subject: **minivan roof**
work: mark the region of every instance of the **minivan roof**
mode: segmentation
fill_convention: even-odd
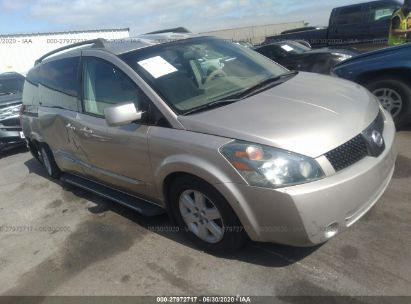
[[[197,37],[200,35],[188,33],[176,33],[174,32],[172,33],[148,34],[140,35],[136,37],[132,37],[123,39],[119,39],[107,41],[104,42],[104,48],[108,51],[117,55],[142,48],[160,44],[174,41],[187,39]]]
[[[83,49],[99,49],[107,51],[113,54],[118,55],[142,48],[174,41],[192,38],[202,36],[197,34],[187,33],[183,33],[167,32],[169,33],[149,34],[145,34],[134,37],[119,39],[107,40],[102,38],[75,43],[52,51],[44,55],[35,61],[37,65],[47,58],[54,55],[58,56],[59,53],[64,52],[65,55],[80,48]]]

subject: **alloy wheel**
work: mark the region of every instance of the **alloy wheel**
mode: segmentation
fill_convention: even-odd
[[[224,237],[224,226],[222,216],[217,208],[209,198],[199,191],[195,190],[187,190],[182,192],[179,199],[179,207],[182,218],[190,231],[200,239],[209,243],[217,243]]]
[[[374,90],[373,93],[379,100],[382,105],[387,111],[391,113],[392,117],[396,117],[401,111],[403,106],[403,101],[401,95],[396,91],[392,89],[388,88],[381,88]]]

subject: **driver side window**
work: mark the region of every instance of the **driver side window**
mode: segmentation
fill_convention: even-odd
[[[101,59],[95,58],[84,58],[83,63],[83,106],[86,113],[99,116],[104,116],[104,109],[115,104],[130,102],[132,102],[136,105],[136,109],[140,111],[144,111],[147,109],[148,99],[145,95],[129,77],[117,67],[110,63]]]

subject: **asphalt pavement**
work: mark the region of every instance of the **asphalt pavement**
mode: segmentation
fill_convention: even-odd
[[[323,295],[328,296],[411,295],[411,130],[405,130],[397,133],[397,145],[399,153],[393,180],[379,202],[358,222],[345,232],[323,245],[312,248],[300,248],[251,242],[245,249],[234,255],[226,257],[218,257],[200,251],[187,242],[181,234],[167,230],[170,224],[166,216],[147,218],[107,200],[79,189],[48,178],[40,164],[23,149],[9,152],[0,158],[0,295],[211,295]]]

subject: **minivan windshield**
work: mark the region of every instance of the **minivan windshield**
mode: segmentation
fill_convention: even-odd
[[[265,84],[270,81],[278,81],[282,75],[287,74],[289,71],[254,51],[242,46],[216,38],[208,37],[197,37],[148,47],[120,55],[121,59],[129,65],[166,101],[173,110],[179,114],[193,113],[196,109],[205,108],[209,105],[223,105],[228,103],[220,102],[229,99],[231,103],[242,99],[233,97],[240,96],[243,91],[248,93],[252,88],[261,89],[258,84]]]

